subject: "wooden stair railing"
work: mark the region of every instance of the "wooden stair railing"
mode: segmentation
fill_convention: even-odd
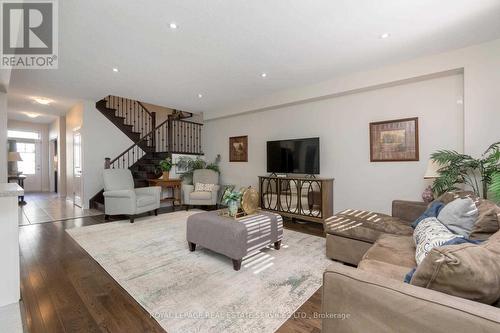
[[[115,158],[105,163],[107,168],[130,168],[148,153],[190,154],[197,155],[202,155],[201,129],[203,124],[182,120],[172,119],[168,119],[151,131]]]
[[[150,112],[141,102],[121,97],[109,95],[96,103],[96,108],[104,115],[124,133],[134,142],[136,142],[143,137],[156,128],[156,115],[154,112]]]
[[[153,128],[146,133],[130,131],[136,138],[131,146],[113,159],[105,158],[105,168],[127,168],[131,170],[136,187],[148,186],[148,179],[159,177],[159,164],[165,157],[170,157],[174,154],[181,154],[202,155],[202,124],[183,119],[192,117],[192,113],[174,110],[174,113],[159,125]],[[139,102],[131,103],[132,107],[119,108],[114,96],[109,96],[109,108],[104,104],[108,102],[103,99],[95,104],[112,121],[117,119],[123,119],[124,126],[139,126],[142,132],[143,124],[145,128],[149,128],[153,123],[136,121],[130,125],[130,110],[139,110],[132,105],[143,105]],[[90,208],[102,209],[104,204],[103,190],[90,199]],[[127,99],[120,99],[121,103],[129,103]],[[121,124],[114,122],[120,129]],[[154,113],[148,115],[155,117]]]

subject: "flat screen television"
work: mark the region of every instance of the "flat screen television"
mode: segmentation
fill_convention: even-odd
[[[306,138],[304,139],[299,139],[272,141],[267,141],[267,172],[272,173],[285,173],[308,174],[320,174],[320,159],[319,138]]]

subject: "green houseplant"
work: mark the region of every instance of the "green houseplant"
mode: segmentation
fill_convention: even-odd
[[[431,155],[431,159],[440,165],[439,176],[434,182],[432,188],[434,193],[440,195],[448,191],[457,190],[459,184],[463,184],[472,188],[476,195],[487,198],[489,187],[492,183],[494,175],[500,172],[500,142],[496,142],[488,147],[481,157],[477,159],[465,154],[461,154],[455,151],[449,150],[441,150],[436,152]]]
[[[209,163],[199,157],[193,158],[186,156],[181,156],[177,161],[176,166],[180,169],[187,171],[181,175],[181,179],[188,184],[192,184],[193,172],[198,169],[209,169],[220,173],[219,165],[220,159],[220,155],[218,155],[214,162]]]
[[[241,199],[243,194],[239,191],[226,191],[222,199],[222,203],[228,206],[229,214],[229,215],[233,217],[237,214]]]
[[[173,165],[172,161],[170,157],[167,157],[159,163],[160,170],[164,173],[163,174],[162,178],[165,179],[169,179],[169,173]]]
[[[490,193],[491,193],[493,198],[496,202],[500,202],[500,172],[495,172],[497,173],[493,174],[492,179],[490,186]]]

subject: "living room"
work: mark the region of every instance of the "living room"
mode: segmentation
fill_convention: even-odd
[[[53,61],[30,65],[21,50],[23,35],[1,50],[4,61],[0,70],[0,170],[3,234],[1,263],[6,273],[0,281],[0,330],[11,332],[363,332],[422,332],[473,331],[496,332],[500,330],[500,206],[500,111],[500,2],[492,1],[333,1],[272,3],[235,1],[205,2],[153,2],[146,6],[133,1],[38,1],[50,5]],[[1,3],[4,14],[24,10],[8,0]],[[44,43],[48,35],[34,29],[32,33]]]

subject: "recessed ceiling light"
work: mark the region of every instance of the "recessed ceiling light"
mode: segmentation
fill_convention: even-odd
[[[34,97],[33,100],[37,103],[44,105],[47,105],[53,102],[54,101],[46,98],[40,97]]]
[[[198,98],[202,98],[204,96],[200,93],[196,96],[198,96]]]
[[[36,118],[40,116],[39,114],[35,113],[25,112],[24,114],[30,118]]]
[[[384,33],[380,35],[381,40],[382,39],[386,39],[390,37],[391,36],[390,33]]]
[[[119,72],[118,68],[113,68],[113,72]]]
[[[267,76],[267,73],[261,73],[261,77],[264,78],[268,77]]]
[[[169,25],[170,28],[173,29],[177,29],[178,26],[177,25],[175,22],[171,22]]]

